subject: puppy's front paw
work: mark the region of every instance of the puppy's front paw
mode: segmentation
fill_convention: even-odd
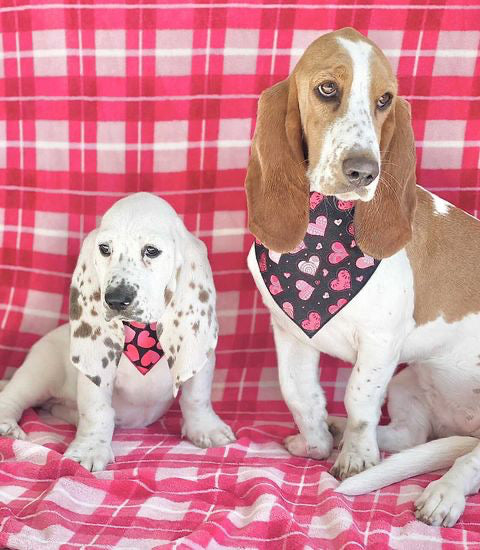
[[[465,507],[465,497],[462,490],[454,485],[445,480],[440,479],[430,483],[415,503],[416,512],[415,513],[417,519],[430,525],[437,526],[450,527],[454,526],[463,512]]]
[[[70,445],[64,454],[64,457],[75,461],[88,470],[94,472],[104,470],[109,463],[114,462],[114,455],[110,444],[91,440],[87,441],[78,441],[74,440]]]
[[[222,421],[216,414],[212,414],[203,419],[184,420],[182,427],[182,437],[186,437],[197,446],[203,448],[223,446],[236,441],[235,435],[229,426]]]
[[[326,432],[323,438],[319,438],[315,441],[307,441],[304,436],[300,434],[289,436],[283,441],[286,448],[292,455],[312,458],[320,460],[327,458],[330,454],[333,446],[333,439],[330,433]]]
[[[23,431],[15,420],[8,420],[0,420],[0,436],[8,437],[21,440],[28,440],[27,434]]]
[[[330,470],[330,473],[335,477],[341,480],[345,479],[361,472],[375,465],[379,462],[379,454],[378,449],[375,445],[375,448],[362,451],[358,450],[349,450],[344,447],[339,454],[335,463]]]

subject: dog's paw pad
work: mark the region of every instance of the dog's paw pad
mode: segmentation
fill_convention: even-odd
[[[73,441],[64,454],[64,457],[73,460],[77,462],[86,469],[92,472],[104,470],[108,464],[114,461],[114,455],[111,446],[107,444],[95,442],[85,442],[77,443]]]
[[[27,434],[23,431],[15,420],[9,420],[7,421],[0,421],[0,436],[8,437],[20,440],[28,440]]]
[[[450,527],[454,526],[465,509],[465,497],[461,489],[441,479],[430,483],[415,503],[415,514],[417,519],[429,525],[436,526]]]
[[[189,440],[197,446],[203,448],[223,446],[236,441],[236,437],[231,428],[217,417],[217,418],[208,421],[200,422],[195,422],[191,424],[184,423],[182,430],[182,436],[186,436]]]

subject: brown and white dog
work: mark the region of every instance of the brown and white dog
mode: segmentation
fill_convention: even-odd
[[[378,463],[380,449],[392,452],[426,444],[395,456],[366,472],[343,482],[337,490],[346,494],[358,494],[419,473],[456,463],[444,477],[430,484],[416,504],[418,518],[434,525],[453,525],[464,510],[465,496],[479,489],[480,480],[480,412],[480,277],[478,268],[480,256],[480,221],[416,185],[415,174],[415,147],[408,103],[397,96],[397,82],[385,57],[376,45],[353,29],[343,29],[320,37],[308,47],[289,78],[264,91],[259,101],[257,123],[246,182],[250,230],[269,250],[284,254],[296,248],[307,232],[310,191],[347,200],[356,200],[354,219],[356,241],[364,253],[382,261],[362,291],[310,339],[276,304],[263,281],[253,246],[247,262],[265,303],[271,312],[282,392],[300,432],[284,441],[291,454],[321,459],[329,456],[333,443],[328,423],[343,432],[342,448],[331,472],[343,480]],[[320,351],[354,364],[344,397],[348,420],[327,419],[326,403],[317,372]],[[389,387],[390,426],[378,426],[381,406],[396,366],[404,361],[411,365],[395,377]],[[435,437],[445,439],[424,444]]]

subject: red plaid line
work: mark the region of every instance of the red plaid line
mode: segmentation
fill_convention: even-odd
[[[214,398],[216,408],[235,428],[240,440],[226,449],[199,450],[179,438],[179,409],[145,430],[116,430],[114,443],[117,461],[108,471],[93,475],[61,457],[74,430],[49,416],[28,411],[21,424],[33,442],[0,441],[0,544],[12,548],[161,548],[177,540],[177,548],[440,548],[477,548],[480,542],[480,497],[469,498],[465,515],[455,529],[437,529],[413,521],[412,502],[432,476],[424,476],[354,500],[334,494],[328,464],[288,456],[280,441],[295,428],[279,392],[269,318],[246,269],[246,253],[253,239],[246,229],[246,209],[243,185],[259,92],[287,76],[305,47],[322,32],[349,25],[367,34],[382,47],[398,74],[401,94],[411,101],[417,147],[419,182],[475,215],[479,213],[480,87],[480,4],[455,0],[444,5],[395,0],[372,3],[319,5],[312,0],[296,3],[184,3],[47,2],[4,0],[0,8],[0,277],[0,372],[9,377],[38,337],[67,319],[67,288],[82,239],[108,207],[120,197],[139,190],[153,191],[166,198],[184,218],[187,227],[207,243],[217,288],[220,335]],[[323,356],[319,373],[332,413],[343,413],[342,399],[351,366]]]

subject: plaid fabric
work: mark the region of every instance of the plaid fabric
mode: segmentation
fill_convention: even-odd
[[[116,430],[113,443],[118,462],[95,476],[60,456],[75,433],[72,427],[31,410],[25,414],[21,425],[33,440],[29,443],[0,439],[0,545],[12,548],[165,548],[175,541],[178,548],[477,548],[480,543],[480,496],[470,497],[462,521],[453,529],[430,528],[414,520],[412,502],[433,475],[423,476],[364,497],[348,498],[331,492],[337,482],[327,473],[328,463],[291,457],[281,446],[283,437],[294,432],[293,421],[279,394],[269,319],[246,268],[246,252],[253,239],[247,232],[243,184],[259,92],[287,75],[307,44],[323,32],[349,25],[367,34],[384,49],[399,77],[401,94],[411,101],[417,146],[419,182],[475,215],[479,211],[480,79],[480,4],[458,0],[434,4],[395,0],[359,4],[319,5],[314,1],[262,4],[247,0],[241,3],[156,4],[97,2],[46,3],[39,0],[2,0],[0,11],[0,167],[0,375],[9,377],[38,337],[67,319],[67,288],[82,238],[116,199],[139,190],[153,191],[166,198],[183,217],[188,228],[207,243],[217,288],[220,336],[214,393],[215,407],[237,432],[239,441],[225,449],[200,450],[179,439],[179,407],[145,430]],[[340,413],[350,366],[323,356],[319,373],[332,413]]]

